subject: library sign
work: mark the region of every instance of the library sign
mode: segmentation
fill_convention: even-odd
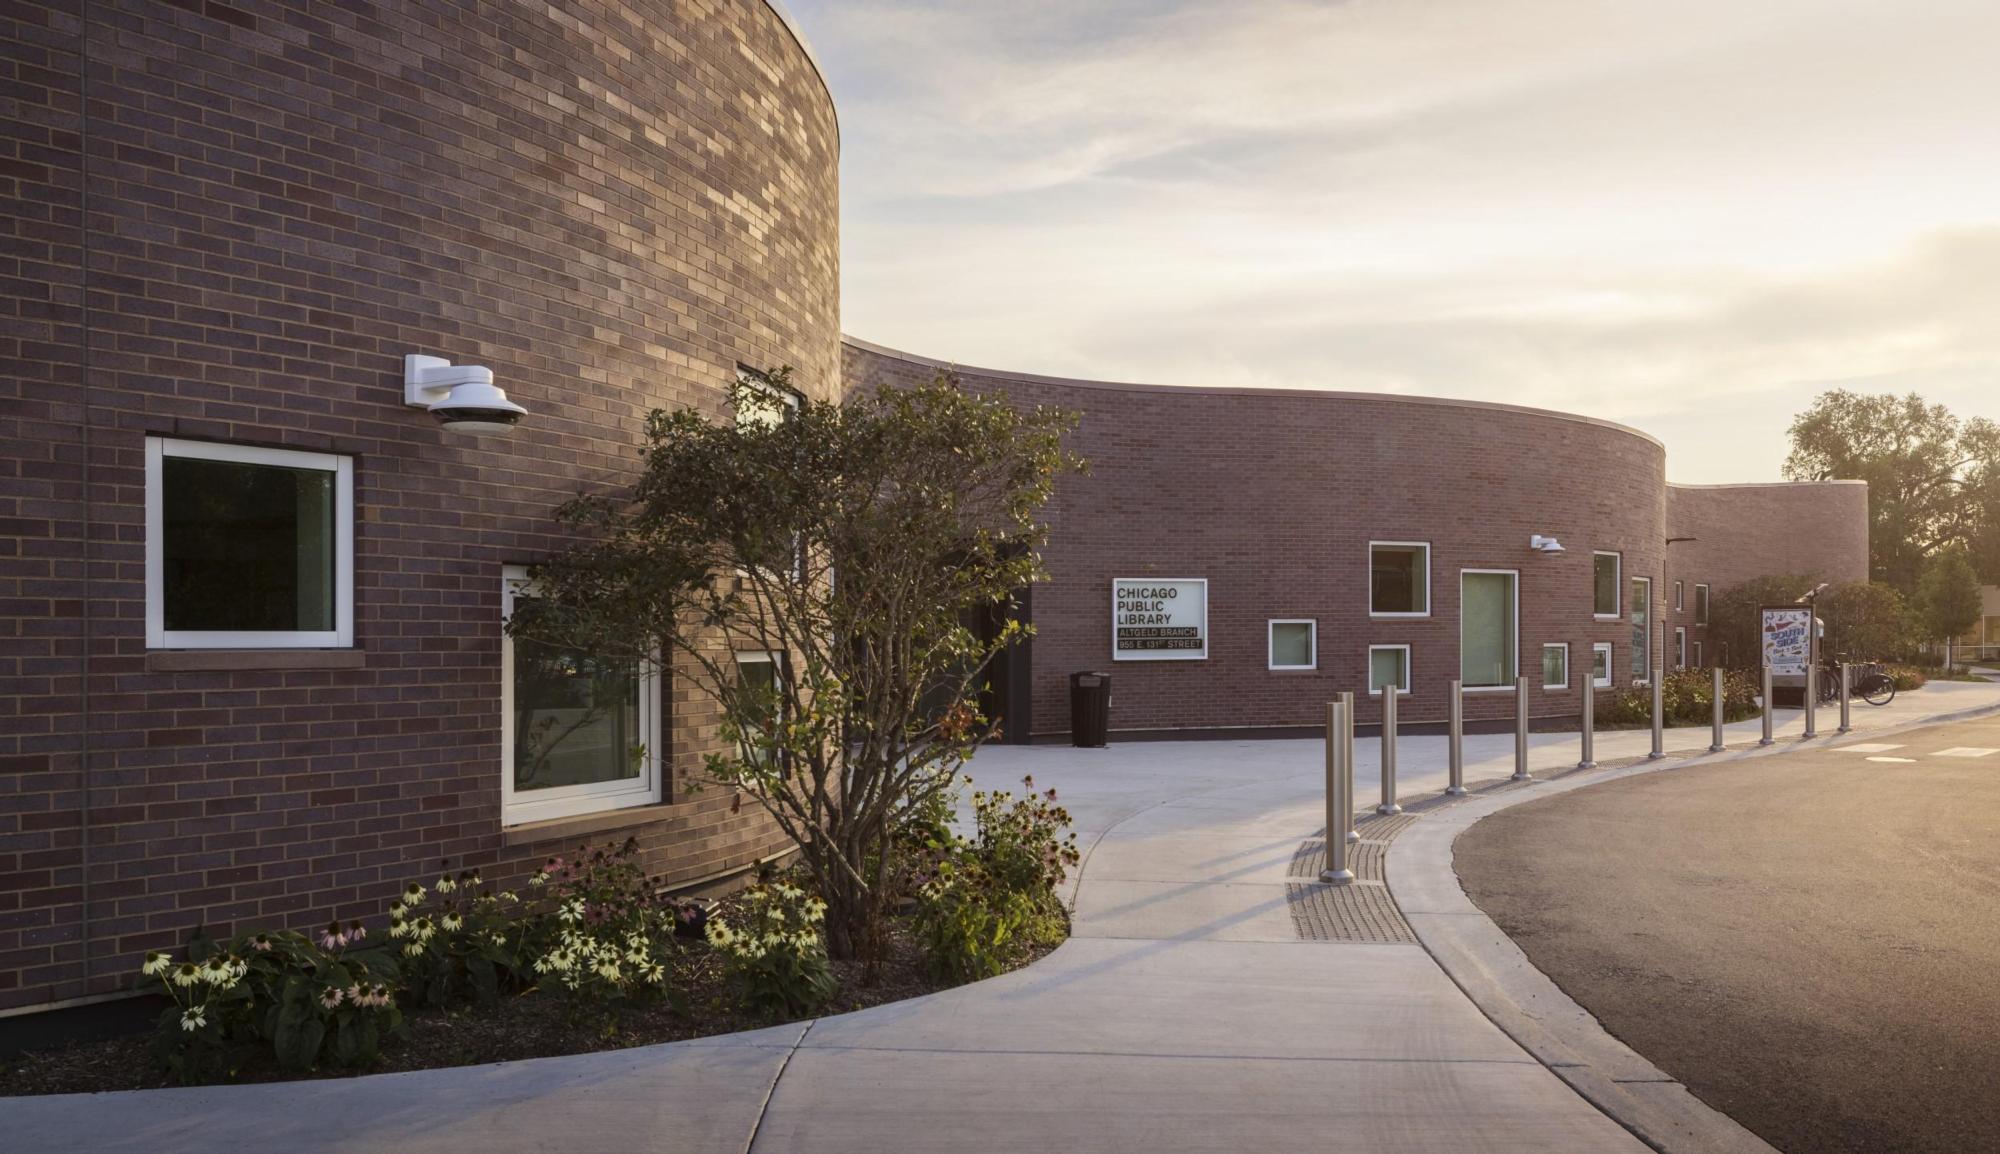
[[[1113,660],[1204,660],[1207,655],[1207,579],[1134,578],[1113,580]]]

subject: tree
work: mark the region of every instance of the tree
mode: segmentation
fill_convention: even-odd
[[[1905,599],[1892,587],[1884,583],[1856,581],[1834,585],[1818,598],[1818,612],[1825,625],[1825,646],[1829,651],[1854,660],[1894,659],[1905,656],[1911,645],[1911,625]]]
[[[826,903],[828,950],[837,957],[879,958],[877,928],[891,873],[892,840],[906,818],[947,802],[965,760],[999,723],[980,714],[978,696],[993,657],[1029,631],[1016,619],[983,633],[968,623],[1009,606],[1015,592],[1045,577],[1037,551],[1047,536],[1038,514],[1061,474],[1081,465],[1061,445],[1074,416],[972,395],[946,374],[922,387],[857,395],[839,404],[797,398],[782,370],[732,393],[736,420],[717,424],[690,409],[652,412],[646,421],[643,472],[630,492],[580,496],[561,512],[582,539],[531,571],[534,597],[518,602],[509,631],[635,662],[664,661],[718,705],[725,750],[706,757],[705,776],[754,797],[796,843]],[[745,664],[735,654],[747,651],[770,657]]]
[[[1971,549],[1989,580],[2000,584],[2000,426],[1982,417],[1961,422],[1943,405],[1928,405],[1918,396],[1865,395],[1834,389],[1823,394],[1790,425],[1792,448],[1782,471],[1791,480],[1863,479],[1869,485],[1871,578],[1891,585],[1907,596],[1914,592],[1927,558],[1950,547]]]
[[[1762,663],[1761,610],[1764,605],[1792,603],[1819,583],[1813,575],[1779,575],[1753,579],[1724,590],[1713,598],[1711,603],[1710,632],[1716,664],[1734,668],[1756,668]]]
[[[1950,548],[1933,559],[1923,572],[1916,598],[1917,612],[1921,628],[1927,640],[1944,642],[1946,669],[1952,666],[1952,641],[1978,624],[1983,609],[1979,582],[1963,550]]]

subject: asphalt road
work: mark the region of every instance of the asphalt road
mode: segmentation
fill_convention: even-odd
[[[1865,752],[1815,751],[1689,767],[1622,779],[1505,810],[1474,825],[1456,844],[1455,866],[1472,899],[1517,942],[1536,965],[1616,1036],[1716,1107],[1788,1154],[2000,1151],[2000,716],[1862,740],[1898,748]],[[1983,756],[1938,756],[1953,748],[1995,750]]]

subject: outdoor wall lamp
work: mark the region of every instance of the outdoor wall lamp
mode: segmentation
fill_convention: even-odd
[[[406,405],[429,411],[449,431],[480,435],[507,433],[528,411],[508,399],[504,391],[494,386],[492,369],[477,365],[454,365],[446,358],[411,353],[405,357]]]
[[[1564,546],[1555,537],[1538,534],[1532,534],[1530,540],[1530,548],[1535,551],[1552,554],[1565,552]]]

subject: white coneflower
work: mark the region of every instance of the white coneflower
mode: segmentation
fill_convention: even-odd
[[[435,888],[441,893],[449,893],[454,891],[457,887],[456,882],[448,875],[444,875],[439,877],[435,884]]]
[[[172,966],[172,960],[168,954],[157,951],[152,951],[147,954],[145,963],[142,967],[142,974],[149,976],[160,975]]]
[[[401,918],[391,922],[388,932],[391,938],[400,939],[408,935],[412,932],[409,924]]]
[[[184,1012],[181,1021],[181,1026],[184,1031],[191,1032],[205,1026],[205,1004],[194,1006]]]
[[[408,907],[399,901],[392,904],[389,908],[388,913],[392,920],[397,920],[402,918],[406,915]]]
[[[336,987],[328,987],[322,994],[319,1000],[324,1009],[331,1010],[341,1004],[345,996],[343,991]]]
[[[404,952],[407,956],[414,957],[422,955],[425,951],[424,946],[419,942],[413,942],[405,946]]]
[[[460,929],[463,924],[462,918],[455,914],[447,914],[441,919],[440,924],[443,929],[449,932],[454,932]]]
[[[403,900],[406,905],[415,906],[423,901],[427,892],[421,884],[416,882],[412,882],[405,888]]]
[[[201,981],[204,973],[203,968],[191,962],[184,962],[175,967],[172,979],[175,985],[183,987],[190,987]]]

